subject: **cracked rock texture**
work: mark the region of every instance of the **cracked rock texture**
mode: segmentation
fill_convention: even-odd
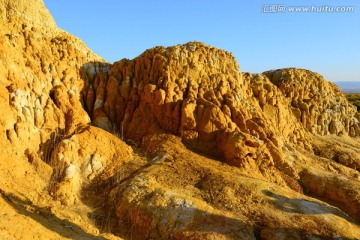
[[[322,76],[316,73],[307,70],[297,69],[282,69],[284,70],[269,71],[264,73],[279,89],[287,98],[291,99],[291,110],[307,131],[315,134],[324,135],[334,134],[335,135],[349,135],[353,137],[360,135],[359,122],[360,116],[350,103],[345,99],[343,94],[337,86],[324,80]]]
[[[201,150],[211,152],[222,157],[223,161],[231,165],[245,167],[249,165],[256,165],[254,159],[268,165],[281,154],[279,149],[288,143],[293,143],[306,148],[311,148],[305,136],[306,132],[289,108],[288,101],[281,91],[268,80],[264,75],[255,77],[251,80],[243,77],[235,60],[229,53],[200,43],[191,42],[186,44],[167,48],[157,47],[146,51],[134,60],[128,60],[124,59],[114,64],[108,73],[101,73],[91,80],[85,94],[84,102],[94,124],[109,131],[115,131],[131,139],[138,140],[151,133],[164,132],[170,132],[179,136],[190,143],[197,144]]]
[[[260,224],[249,223],[252,228],[257,225],[268,225],[263,203],[269,201],[260,197],[261,207],[244,206],[236,208],[237,201],[245,201],[247,194],[271,197],[270,203],[274,203],[282,213],[299,213],[306,218],[317,214],[314,226],[326,226],[335,231],[333,226],[323,221],[322,216],[328,212],[346,218],[347,214],[358,220],[359,212],[359,152],[358,148],[359,115],[336,86],[328,82],[320,75],[307,70],[291,68],[266,72],[262,74],[241,73],[238,64],[229,53],[198,42],[191,42],[186,44],[169,47],[157,47],[148,50],[133,60],[124,59],[113,64],[108,72],[99,74],[89,81],[84,94],[84,105],[94,124],[106,130],[137,142],[147,151],[156,154],[167,152],[169,160],[164,162],[161,167],[156,164],[145,167],[147,171],[133,177],[131,185],[112,188],[111,195],[119,196],[112,201],[118,201],[116,212],[119,219],[125,217],[143,237],[158,238],[209,238],[250,239],[258,236],[254,231],[259,233],[261,239],[307,238],[318,236],[335,237],[324,230],[315,231],[309,230],[310,225],[296,218],[303,226],[298,229],[294,226],[287,229],[285,215],[279,216],[278,225],[251,231],[246,230],[251,218],[258,214]],[[179,161],[196,166],[196,156],[187,157],[190,151],[213,158],[231,167],[218,175],[208,169],[211,164],[203,159],[195,168],[197,172],[191,176],[189,168],[182,165]],[[229,233],[216,229],[217,209],[226,209],[231,216],[221,220],[228,222],[229,229],[235,225],[243,229],[237,236],[235,228]],[[253,181],[253,189],[239,179],[244,175],[267,183],[261,187]],[[291,198],[277,192],[279,186],[304,196]],[[209,219],[215,233],[209,234],[202,232],[202,223]],[[239,185],[249,193],[234,192],[235,181],[240,181]],[[305,198],[305,194],[327,202],[323,205]],[[227,173],[233,176],[233,183],[225,183],[223,178]],[[340,208],[344,213],[334,213],[335,208],[325,205],[330,204]],[[269,191],[271,184],[276,184],[277,190]],[[354,230],[357,236],[359,230],[355,223]],[[164,182],[158,174],[167,176]],[[290,204],[289,209],[279,206]],[[149,221],[154,223],[149,231]],[[185,179],[185,183],[173,179]],[[174,172],[166,168],[175,168]],[[188,220],[185,225],[183,218]]]
[[[148,50],[133,60],[123,59],[113,64],[109,64],[92,52],[77,38],[58,28],[41,0],[0,0],[0,150],[0,239],[263,239],[360,239],[360,201],[360,116],[336,86],[328,82],[319,74],[306,70],[293,68],[268,71],[261,74],[241,73],[238,63],[230,53],[198,42],[192,42],[170,47],[156,47]]]

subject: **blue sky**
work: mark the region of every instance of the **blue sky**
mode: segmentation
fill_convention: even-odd
[[[110,62],[118,61],[123,58],[133,59],[147,49],[156,46],[169,46],[194,41],[199,41],[232,52],[238,61],[242,71],[258,73],[268,70],[289,67],[305,68],[323,74],[329,81],[360,81],[360,0],[354,0],[242,0],[231,1],[227,0],[134,0],[130,1],[112,0],[92,1],[86,0],[43,0],[53,15],[59,27],[79,37],[94,51]],[[355,11],[348,13],[333,13],[325,12],[299,13],[289,12],[290,6],[353,6]],[[285,12],[277,13],[265,13],[261,10],[269,11],[272,4],[285,4]]]

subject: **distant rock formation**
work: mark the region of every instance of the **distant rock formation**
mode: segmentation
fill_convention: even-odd
[[[325,81],[320,75],[307,70],[290,68],[270,71],[259,74],[241,73],[238,65],[231,53],[197,42],[191,42],[171,47],[157,47],[148,50],[133,60],[124,59],[111,65],[92,52],[77,38],[59,29],[41,0],[0,0],[0,177],[0,208],[5,217],[0,219],[0,236],[7,238],[59,239],[63,238],[82,239],[104,238],[119,239],[172,239],[356,239],[360,234],[358,222],[360,214],[360,166],[359,115],[336,86]]]
[[[284,70],[269,71],[264,73],[280,90],[286,97],[291,99],[291,108],[294,114],[304,127],[308,131],[315,134],[324,135],[334,134],[337,135],[347,135],[355,137],[360,135],[360,131],[359,124],[360,116],[353,107],[347,100],[344,95],[336,85],[328,82],[320,75],[307,70],[293,69],[282,69]]]

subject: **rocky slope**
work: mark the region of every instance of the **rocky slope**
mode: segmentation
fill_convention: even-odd
[[[50,197],[48,189],[51,182],[53,171],[50,159],[52,151],[58,142],[64,141],[74,135],[82,126],[87,126],[91,120],[83,109],[80,99],[85,77],[91,75],[107,66],[101,58],[92,52],[77,38],[57,28],[54,21],[42,1],[8,0],[0,0],[0,104],[1,108],[0,121],[0,187],[1,191],[0,207],[1,211],[0,234],[0,239],[24,239],[33,237],[40,239],[79,238],[84,237],[90,239],[97,231],[85,218],[87,210],[84,206],[75,211],[64,209]],[[63,227],[72,225],[72,229]],[[80,211],[84,216],[79,217]]]
[[[196,42],[170,47],[157,47],[148,50],[133,60],[124,59],[111,65],[89,50],[80,40],[57,28],[53,20],[41,1],[0,0],[0,75],[0,98],[2,110],[0,117],[0,175],[0,204],[2,217],[0,221],[0,237],[6,239],[22,239],[26,237],[41,239],[241,239],[359,239],[360,193],[360,116],[336,86],[326,81],[318,74],[303,69],[280,69],[259,74],[241,73],[237,62],[228,52]]]

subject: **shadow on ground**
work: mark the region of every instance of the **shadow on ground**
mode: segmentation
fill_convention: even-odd
[[[273,199],[268,201],[273,204],[278,209],[285,212],[309,215],[328,214],[332,214],[344,219],[356,225],[360,225],[356,221],[343,212],[337,208],[326,204],[301,198],[296,198],[292,199],[275,193],[268,190],[262,190],[263,194]],[[325,240],[329,239],[348,240],[356,240],[341,236],[332,237],[315,235],[307,233],[304,229],[281,228],[267,228],[262,230],[262,234],[268,233],[276,239],[287,239],[286,236],[299,236],[291,239],[320,239]]]
[[[12,194],[6,193],[1,190],[0,194],[6,202],[16,210],[16,212],[27,217],[32,219],[44,227],[57,234],[65,238],[76,239],[82,239],[84,240],[89,239],[93,239],[104,240],[107,239],[102,237],[93,235],[87,232],[79,226],[66,219],[61,219],[51,212],[51,209],[39,207],[35,205],[29,200],[24,200]]]

